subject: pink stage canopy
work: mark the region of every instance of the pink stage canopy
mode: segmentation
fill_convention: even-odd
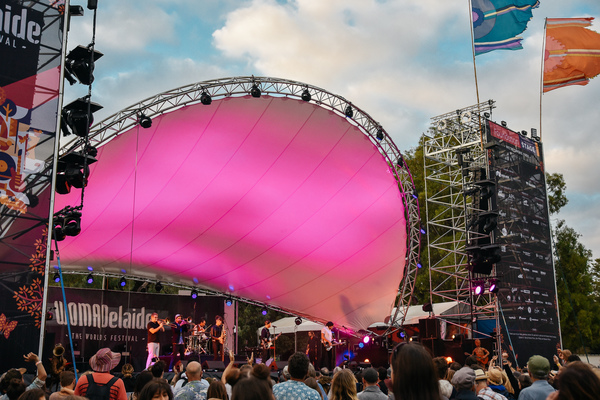
[[[123,132],[100,148],[85,194],[81,233],[59,243],[62,268],[84,270],[90,265],[97,271],[120,274],[123,269],[127,275],[209,289],[273,306],[319,321],[329,321],[357,330],[389,316],[403,276],[406,255],[407,229],[401,191],[389,166],[378,150],[359,128],[342,116],[312,103],[289,98],[264,95],[260,98],[231,97],[213,101],[211,105],[194,104],[154,117],[152,127],[146,130],[138,126]],[[68,195],[57,195],[55,210],[79,203],[80,190],[75,189]]]

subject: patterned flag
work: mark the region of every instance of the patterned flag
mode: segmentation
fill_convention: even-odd
[[[472,7],[473,27],[475,54],[477,55],[500,49],[515,50],[522,49],[521,42],[522,38],[517,36],[525,30],[529,21],[532,17],[532,10],[540,5],[538,0],[472,0]]]
[[[590,79],[600,74],[600,34],[587,28],[594,18],[574,18],[552,19],[548,18],[546,25],[546,39],[544,59],[543,92],[570,85],[587,85]]]

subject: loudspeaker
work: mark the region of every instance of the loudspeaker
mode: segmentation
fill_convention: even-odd
[[[425,318],[419,320],[419,335],[420,339],[429,338],[440,338],[440,326],[438,318]]]
[[[222,371],[225,369],[225,365],[223,361],[217,360],[218,361],[212,360],[205,360],[202,366],[204,370]]]

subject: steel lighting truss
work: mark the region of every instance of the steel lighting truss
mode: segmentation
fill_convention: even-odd
[[[254,88],[260,89],[260,95],[300,99],[310,102],[344,117],[363,132],[377,148],[393,171],[403,200],[405,216],[407,226],[406,261],[403,281],[399,287],[397,308],[403,322],[414,291],[416,276],[420,261],[420,227],[419,206],[411,173],[405,163],[402,155],[383,127],[365,112],[344,98],[308,84],[278,78],[250,76],[218,79],[195,83],[158,94],[122,110],[92,127],[89,136],[89,144],[98,148],[117,136],[138,124],[140,113],[151,118],[190,105],[205,101],[209,98],[213,100],[223,98],[248,96]],[[75,138],[63,147],[60,156],[83,149],[84,143],[81,138]]]
[[[434,117],[424,145],[424,152],[427,228],[430,280],[430,293],[432,302],[453,301],[469,305],[471,320],[480,315],[492,316],[495,308],[494,297],[487,290],[478,295],[473,294],[474,284],[479,278],[486,279],[469,271],[469,259],[466,247],[481,239],[492,239],[489,234],[482,233],[476,229],[474,221],[484,212],[476,200],[478,188],[475,184],[481,177],[481,170],[488,172],[485,144],[485,119],[490,117],[495,104],[493,100],[485,102]]]

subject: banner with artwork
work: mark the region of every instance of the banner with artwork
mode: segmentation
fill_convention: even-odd
[[[24,366],[22,354],[31,351],[37,352],[42,311],[43,282],[46,248],[46,228],[50,207],[51,162],[54,151],[59,100],[60,74],[64,17],[64,1],[28,1],[0,0],[0,352],[2,359],[0,369],[7,367]]]

